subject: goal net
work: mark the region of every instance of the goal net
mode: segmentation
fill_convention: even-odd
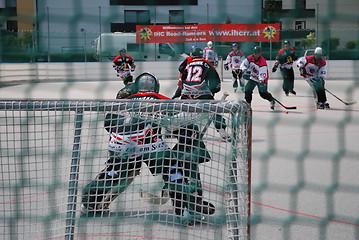
[[[77,101],[34,100],[20,101],[5,100],[0,102],[1,211],[1,234],[3,239],[108,239],[112,238],[131,239],[249,239],[251,135],[251,110],[246,103],[238,101],[193,101],[183,102],[170,100],[146,101]],[[218,132],[225,126],[226,139]]]

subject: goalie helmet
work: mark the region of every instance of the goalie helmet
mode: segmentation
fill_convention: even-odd
[[[201,48],[197,47],[196,48],[192,50],[191,55],[191,56],[195,58],[198,57],[196,58],[201,57],[203,56],[203,50]]]
[[[159,86],[160,88],[159,82],[156,76],[148,72],[144,72],[137,77],[135,81],[136,87],[137,85],[138,92],[154,92],[158,93],[159,91]]]
[[[207,45],[210,49],[213,45],[213,42],[211,41],[210,40],[207,44]]]

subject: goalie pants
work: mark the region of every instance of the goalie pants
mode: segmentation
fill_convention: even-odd
[[[245,100],[250,104],[252,100],[252,96],[254,88],[257,86],[258,88],[259,93],[262,98],[267,100],[270,101],[274,100],[273,96],[267,90],[267,83],[261,83],[251,80],[249,80],[245,86],[245,91],[244,89],[245,95]]]
[[[132,182],[135,176],[139,174],[142,162],[146,164],[153,175],[161,174],[165,184],[164,188],[169,189],[169,193],[172,199],[176,214],[181,215],[185,208],[199,211],[198,203],[202,203],[202,188],[200,179],[200,175],[198,171],[198,163],[208,161],[210,157],[206,150],[203,142],[185,137],[193,134],[182,133],[181,144],[176,144],[173,150],[169,150],[145,154],[135,159],[121,158],[114,157],[113,152],[110,152],[111,156],[107,162],[107,166],[100,172],[96,178],[85,187],[83,191],[82,204],[88,209],[94,210],[103,208],[102,205],[106,196],[111,196],[106,204],[108,204],[128,187]],[[190,131],[192,126],[195,129],[193,125],[186,129]]]
[[[280,70],[283,80],[282,88],[284,92],[289,93],[287,92],[292,92],[294,89],[294,73],[293,68],[288,69],[286,68],[280,68]]]

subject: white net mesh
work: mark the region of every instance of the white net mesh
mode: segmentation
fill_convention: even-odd
[[[54,238],[64,236],[68,238],[99,239],[117,237],[124,239],[142,238],[163,239],[244,239],[248,238],[249,214],[249,176],[251,113],[247,104],[239,102],[179,102],[169,100],[149,102],[124,101],[118,102],[52,101],[4,101],[0,103],[2,178],[2,193],[1,199],[4,239],[27,239],[27,235],[34,239]],[[224,119],[226,124],[226,141],[216,128]]]

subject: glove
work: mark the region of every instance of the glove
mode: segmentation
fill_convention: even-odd
[[[273,73],[277,71],[278,65],[274,65],[272,69],[272,71]]]
[[[218,61],[215,61],[214,64],[215,67],[219,66],[218,65]]]
[[[119,71],[123,71],[125,69],[121,66],[118,66],[117,69]]]
[[[229,69],[229,68],[228,64],[224,64],[224,69],[228,71]]]
[[[308,75],[305,68],[300,68],[299,70],[301,75],[304,76]]]
[[[135,70],[135,68],[133,68],[132,67],[131,72],[134,72]]]

